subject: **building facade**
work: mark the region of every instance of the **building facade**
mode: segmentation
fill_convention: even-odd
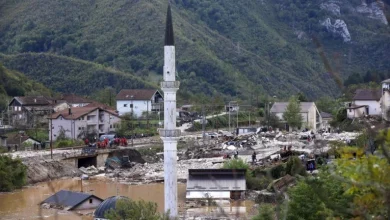
[[[306,128],[314,130],[321,129],[322,127],[322,118],[314,102],[300,102],[300,106],[301,110],[300,113],[302,117],[302,124],[301,128]],[[288,102],[275,102],[270,110],[270,113],[275,114],[279,119],[280,120],[284,122],[283,114],[284,114],[287,108],[288,104]]]
[[[351,119],[356,118],[362,117],[366,115],[377,116],[381,116],[382,114],[381,102],[382,92],[380,89],[357,89],[353,98],[351,102],[347,103],[347,117]]]
[[[96,134],[97,136],[111,132],[114,132],[116,128],[118,128],[121,120],[118,114],[114,111],[105,109],[98,107],[75,107],[53,114],[50,119],[52,126],[52,130],[49,123],[49,137],[52,137],[52,140],[56,140],[61,135],[71,139],[80,139],[84,138],[88,134]]]
[[[123,89],[117,94],[116,99],[117,110],[120,115],[132,113],[135,117],[141,117],[143,113],[148,112],[163,112],[163,97],[158,90],[148,89]]]

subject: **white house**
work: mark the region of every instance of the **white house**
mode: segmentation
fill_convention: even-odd
[[[378,116],[382,115],[381,102],[382,91],[379,89],[357,89],[353,98],[352,102],[348,103],[347,104],[347,117],[351,119],[355,118],[362,117],[365,115],[369,115]]]
[[[60,134],[64,134],[66,138],[77,139],[84,138],[88,134],[95,134],[99,135],[114,131],[118,127],[121,120],[118,114],[114,111],[110,109],[106,109],[101,107],[90,107],[87,106],[83,107],[74,107],[55,113],[49,118],[52,124],[52,129],[50,129],[50,122],[49,125],[49,137],[51,137],[51,130],[53,133],[52,140],[56,140]]]
[[[241,199],[244,197],[246,189],[246,182],[245,177],[246,169],[188,169],[189,174],[187,180],[186,199],[203,199],[207,198],[220,199]]]
[[[302,127],[311,129],[315,130],[323,128],[322,127],[322,118],[314,102],[300,102],[300,105],[301,111],[300,111],[303,121]],[[282,121],[284,121],[283,115],[288,105],[288,102],[275,102],[270,110],[270,113],[274,114]]]
[[[133,113],[136,118],[142,116],[142,113],[154,111],[155,112],[159,112],[163,111],[163,97],[159,91],[155,89],[123,89],[116,95],[117,110],[120,116],[127,113]]]

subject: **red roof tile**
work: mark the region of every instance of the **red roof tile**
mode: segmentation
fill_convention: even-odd
[[[123,89],[117,94],[116,99],[119,100],[150,100],[157,91],[158,93],[158,90],[154,89]]]

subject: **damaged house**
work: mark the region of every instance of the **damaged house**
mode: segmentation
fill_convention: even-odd
[[[47,116],[51,114],[54,111],[63,110],[61,109],[67,108],[67,104],[63,101],[58,101],[53,99],[49,97],[41,96],[23,96],[19,97],[14,97],[11,101],[8,106],[9,124],[14,127],[21,128],[30,128],[37,124],[47,123]]]
[[[300,106],[301,110],[300,113],[302,117],[302,128],[306,128],[315,130],[323,128],[322,127],[322,119],[321,115],[316,106],[314,102],[300,102]],[[270,110],[270,114],[274,114],[283,122],[284,120],[283,115],[285,112],[289,103],[287,102],[275,102]],[[289,127],[287,123],[286,126],[286,130],[289,130]]]

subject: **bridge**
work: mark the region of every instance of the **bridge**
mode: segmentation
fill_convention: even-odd
[[[105,163],[108,157],[111,152],[118,151],[115,149],[99,149],[95,147],[83,147],[85,148],[81,148],[79,153],[76,152],[72,154],[65,154],[61,155],[63,156],[62,162],[69,164],[77,168],[84,167],[94,166],[97,167],[105,166]]]

